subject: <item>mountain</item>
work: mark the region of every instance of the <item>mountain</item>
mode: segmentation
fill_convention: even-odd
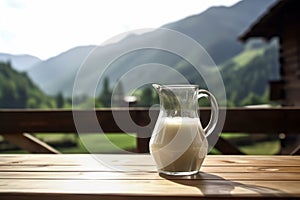
[[[53,103],[50,98],[43,93],[29,78],[25,72],[19,72],[12,68],[11,64],[8,62],[0,62],[0,108],[48,108],[53,107]]]
[[[83,47],[76,47],[49,59],[43,62],[39,62],[34,65],[28,70],[28,74],[34,82],[38,84],[40,88],[48,94],[55,95],[62,92],[66,96],[71,96],[75,76],[77,71],[81,64],[89,53],[96,47],[94,46],[85,46]]]
[[[28,55],[17,55],[2,53],[0,53],[0,61],[5,62],[10,62],[13,68],[19,71],[25,71],[29,70],[32,66],[42,61],[38,58],[34,56]]]
[[[124,50],[129,49],[146,44],[158,43],[165,44],[170,38],[158,30],[138,35],[131,35],[117,43],[101,46],[94,50],[95,46],[88,46],[76,47],[48,60],[40,62],[33,66],[28,72],[33,81],[38,84],[40,88],[48,94],[54,95],[61,92],[66,96],[71,96],[75,78],[81,65],[88,55],[91,55],[88,60],[91,67],[90,74],[85,74],[80,77],[81,90],[79,93],[86,93],[92,96],[89,86],[92,82],[101,85],[102,80],[98,80],[100,76],[107,76],[111,82],[120,78],[135,67],[151,63],[159,63],[159,64],[173,67],[183,74],[192,82],[197,83],[197,79],[194,75],[194,71],[187,67],[187,63],[182,64],[183,61],[181,57],[166,51],[146,48],[135,51],[124,53]],[[244,51],[244,45],[237,40],[238,35],[240,34],[264,12],[275,0],[244,0],[230,7],[212,7],[201,13],[172,23],[167,24],[161,27],[178,31],[184,33],[200,43],[208,52],[215,62],[220,65],[235,56]],[[165,79],[167,83],[179,81],[170,76],[166,77],[167,72],[163,73],[144,73],[140,71],[130,78],[137,80],[147,80],[154,76],[159,79]],[[107,60],[114,55],[118,55],[114,61],[109,66],[107,71]],[[98,86],[96,93],[98,93],[102,86]],[[193,52],[188,52],[193,56]]]
[[[275,0],[243,0],[230,7],[212,7],[202,13],[168,24],[162,27],[169,28],[173,30],[179,31],[191,37],[197,41],[206,49],[213,59],[216,64],[220,64],[243,50],[243,45],[237,40],[238,36],[248,28],[267,8],[275,2]]]

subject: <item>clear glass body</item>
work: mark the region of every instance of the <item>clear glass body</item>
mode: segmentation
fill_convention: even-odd
[[[168,85],[162,86],[155,84],[153,86],[159,94],[160,100],[160,113],[151,137],[150,144],[149,143],[150,152],[156,164],[158,172],[170,175],[191,175],[198,172],[207,154],[208,149],[208,145],[206,137],[207,130],[211,130],[212,126],[215,127],[211,124],[216,122],[216,118],[217,108],[215,108],[208,126],[211,126],[203,129],[201,125],[198,113],[198,100],[204,93],[206,98],[213,96],[205,90],[199,90],[197,85]],[[214,107],[217,105],[215,99],[210,99],[213,108]]]

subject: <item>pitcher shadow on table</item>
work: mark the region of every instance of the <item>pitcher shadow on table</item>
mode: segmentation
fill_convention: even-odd
[[[242,188],[240,189],[245,190],[254,195],[267,195],[273,197],[278,197],[285,193],[284,191],[267,187],[251,185],[249,184],[244,184],[237,182],[225,179],[219,176],[210,173],[200,172],[196,174],[188,176],[173,176],[167,175],[160,173],[159,176],[165,179],[181,185],[191,186],[199,189],[202,194],[206,194],[209,196],[220,196],[225,195],[232,196],[232,191],[238,188]]]

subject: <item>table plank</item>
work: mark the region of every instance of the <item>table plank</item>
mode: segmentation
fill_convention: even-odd
[[[245,181],[217,180],[169,180],[165,179],[159,180],[137,180],[133,181],[125,180],[19,180],[17,181],[10,179],[1,180],[1,193],[44,193],[43,195],[47,196],[47,193],[66,194],[64,193],[83,194],[104,194],[137,195],[152,196],[179,196],[200,197],[204,195],[209,196],[220,196],[224,197],[239,196],[246,196],[250,197],[257,196],[266,196],[273,197],[278,196],[299,197],[300,193],[299,189],[300,181],[288,181],[288,185],[286,181]]]
[[[56,166],[50,165],[52,166],[36,165],[27,165],[23,166],[1,166],[1,171],[4,172],[87,172],[91,171],[96,172],[101,172],[112,171],[112,169],[107,167],[101,166]],[[248,166],[244,167],[235,166],[225,167],[218,167],[218,168],[211,166],[202,166],[200,170],[204,172],[207,172],[211,173],[216,172],[237,172],[241,173],[248,172],[265,172],[263,173],[276,172],[280,173],[283,172],[293,172],[300,173],[300,168],[296,166],[290,166],[292,167],[286,166],[277,167],[275,166],[253,167]],[[142,171],[147,172],[156,172],[155,166],[145,166],[141,167],[137,166],[132,166],[131,169],[138,172]]]
[[[135,155],[102,155],[101,160],[106,162],[98,162],[90,155],[79,155],[0,155],[0,199],[62,199],[67,200],[96,199],[100,198],[109,199],[156,199],[162,197],[166,199],[191,199],[203,197],[218,198],[224,197],[231,198],[254,198],[258,197],[269,198],[300,198],[300,156],[208,156],[205,160],[200,173],[194,176],[178,177],[173,177],[160,175],[156,172],[154,164],[149,154]],[[108,166],[107,162],[114,167]]]
[[[76,156],[69,154],[56,155],[46,154],[28,154],[22,158],[18,155],[1,155],[1,160],[0,165],[30,165],[34,164],[47,165],[81,165],[102,164],[95,160],[95,158],[100,160],[107,161],[116,165],[138,165],[136,166],[144,165],[148,165],[153,166],[153,161],[148,154],[121,154],[122,156],[120,158],[120,154],[103,154],[99,155],[83,154],[76,154]],[[236,155],[225,156],[213,155],[209,155],[209,159],[205,159],[203,165],[208,166],[212,165],[215,166],[237,166],[235,165],[244,166],[287,166],[287,162],[289,166],[300,166],[300,156],[256,156],[244,155],[240,156]]]
[[[29,154],[21,157],[18,155],[2,155],[1,158],[0,165],[1,171],[58,171],[78,171],[82,172],[87,171],[116,171],[102,162],[96,161],[91,155],[83,154],[76,154],[76,156],[70,155],[33,155]],[[293,156],[274,156],[270,158],[270,156],[211,156],[210,154],[209,159],[205,159],[203,166],[201,167],[201,171],[208,172],[265,172],[299,172],[300,158]],[[149,155],[133,154],[135,155],[122,155],[121,157],[118,155],[102,155],[102,157],[116,168],[126,166],[126,168],[136,171],[155,172],[156,170],[153,162]],[[223,167],[216,167],[221,166]]]
[[[6,179],[11,179],[44,180],[86,180],[84,179],[93,180],[161,180],[162,178],[158,173],[154,172],[133,172],[129,173],[125,172],[116,173],[104,172],[71,172],[67,171],[63,172],[50,172],[0,172],[0,181]],[[300,173],[289,172],[281,173],[275,172],[271,172],[267,173],[263,172],[250,173],[246,172],[242,173],[237,171],[235,172],[213,172],[209,173],[205,172],[200,172],[197,176],[193,176],[193,179],[198,180],[218,180],[222,179],[239,180],[264,180],[268,181],[275,180],[287,180],[285,181],[294,180],[300,180]],[[191,177],[168,177],[168,179],[187,179],[191,179]]]

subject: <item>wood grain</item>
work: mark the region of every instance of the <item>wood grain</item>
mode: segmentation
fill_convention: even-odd
[[[140,166],[149,165],[153,166],[154,163],[149,154],[93,154],[65,154],[55,155],[47,154],[43,155],[39,154],[27,154],[21,156],[17,154],[5,154],[1,156],[0,165],[11,165],[9,166],[17,165],[19,166],[22,165],[38,164],[43,165],[80,165],[101,164],[100,160],[112,162],[117,165],[135,165]],[[237,155],[230,155],[226,156],[218,155],[209,155],[204,161],[204,166],[217,166],[219,165],[223,167],[226,166],[268,166],[300,166],[300,156],[263,156],[245,155],[241,156]]]
[[[66,200],[97,199],[155,199],[159,198],[170,199],[185,199],[204,198],[208,197],[212,199],[229,198],[271,198],[300,198],[300,156],[208,156],[205,160],[200,173],[194,176],[176,177],[165,176],[157,173],[153,162],[149,154],[115,155],[110,154],[100,155],[102,162],[95,160],[93,156],[86,154],[74,155],[0,155],[0,199],[62,199]],[[115,166],[110,167],[108,163]]]
[[[162,179],[156,171],[148,171],[144,170],[146,171],[127,172],[111,173],[106,171],[98,172],[81,172],[76,172],[64,171],[56,172],[58,171],[51,172],[47,171],[41,172],[32,171],[28,172],[0,172],[0,180],[12,179],[33,180],[160,180]],[[280,173],[276,170],[272,171],[251,172],[242,172],[243,174],[239,172],[209,172],[208,174],[209,169],[205,169],[200,172],[197,176],[193,176],[193,180],[220,180],[224,179],[237,180],[245,180],[268,181],[296,181],[300,180],[300,173],[290,172]],[[179,179],[181,180],[190,179],[190,177],[174,177],[171,176],[167,179]]]

